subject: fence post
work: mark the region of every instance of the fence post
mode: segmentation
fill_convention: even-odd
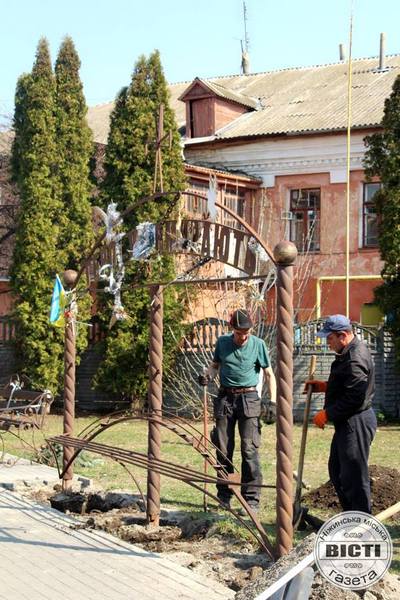
[[[151,297],[149,357],[150,358],[149,371],[148,403],[150,415],[148,434],[148,455],[149,463],[153,459],[161,459],[161,429],[160,425],[157,421],[162,419],[162,371],[163,349],[163,290],[161,286],[152,286],[150,292]],[[148,524],[155,527],[159,525],[160,507],[160,474],[149,469],[147,483],[147,518]]]
[[[274,255],[277,265],[277,417],[276,421],[277,435],[276,449],[277,453],[277,497],[276,501],[277,515],[277,556],[283,556],[291,551],[293,539],[293,477],[292,454],[293,422],[293,265],[297,255],[297,249],[292,242],[282,241],[274,249]]]
[[[64,358],[64,405],[63,434],[72,436],[74,430],[75,408],[75,382],[76,360],[76,317],[74,304],[76,300],[73,298],[71,302],[71,308],[69,312],[65,317],[65,335]],[[72,488],[73,470],[72,463],[65,472],[63,476],[62,486],[64,491]],[[69,288],[73,288],[76,280],[77,272],[73,270],[66,270],[63,275],[64,282]],[[75,451],[72,447],[64,446],[63,451],[63,463],[64,469]]]

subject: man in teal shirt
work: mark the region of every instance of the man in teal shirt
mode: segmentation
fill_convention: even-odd
[[[212,437],[214,442],[219,450],[218,459],[228,473],[233,471],[232,461],[235,442],[235,427],[237,421],[241,442],[242,465],[241,470],[242,495],[254,511],[258,512],[262,476],[259,458],[261,401],[257,389],[261,371],[263,371],[268,388],[271,403],[276,404],[276,386],[275,377],[271,367],[265,342],[250,333],[253,324],[247,311],[239,309],[232,314],[230,322],[233,332],[218,338],[215,349],[213,360],[203,375],[199,376],[199,383],[206,386],[219,372],[220,380],[220,387],[218,395],[214,402],[214,415],[216,423]],[[217,485],[218,497],[222,504],[229,508],[232,493],[225,484]]]

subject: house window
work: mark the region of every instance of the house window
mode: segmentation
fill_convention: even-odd
[[[222,204],[233,211],[241,217],[243,217],[244,213],[244,208],[245,192],[242,190],[230,189],[229,188],[221,190],[222,198]],[[221,211],[222,215],[222,223],[227,226],[240,229],[242,228],[238,221],[225,211]]]
[[[290,239],[297,247],[300,252],[319,251],[320,247],[320,189],[294,189],[290,191]]]
[[[378,227],[377,214],[374,200],[374,196],[381,187],[381,183],[364,183],[363,196],[363,247],[376,247],[378,244]]]
[[[208,184],[203,183],[199,182],[191,182],[190,184],[189,191],[197,195],[195,196],[189,195],[185,195],[185,211],[189,217],[194,217],[198,218],[203,215],[207,213],[207,198]]]

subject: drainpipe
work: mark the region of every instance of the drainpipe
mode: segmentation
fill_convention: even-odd
[[[327,281],[343,281],[347,282],[348,278],[349,280],[360,281],[378,280],[382,279],[380,275],[353,275],[347,276],[326,276],[320,277],[316,279],[316,317],[317,319],[321,318],[321,286],[322,282]]]

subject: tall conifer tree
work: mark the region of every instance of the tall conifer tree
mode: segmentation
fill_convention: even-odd
[[[57,220],[61,208],[60,187],[55,168],[57,154],[55,112],[55,83],[47,41],[42,38],[38,45],[35,62],[31,74],[22,76],[17,84],[16,105],[14,122],[15,136],[12,153],[13,172],[20,193],[21,205],[11,272],[11,285],[15,298],[15,315],[17,326],[16,342],[21,364],[21,370],[29,376],[36,385],[46,386],[56,392],[60,379],[59,358],[62,353],[62,332],[48,327],[49,302],[54,277],[59,265],[57,246],[59,227]]]
[[[86,120],[87,108],[79,73],[81,63],[71,37],[66,37],[62,42],[55,65],[56,95],[55,107],[57,151],[57,172],[60,183],[62,208],[59,218],[60,232],[57,244],[64,268],[79,269],[83,259],[94,239],[90,198],[92,187],[90,180],[90,164],[94,151],[92,133]],[[80,295],[78,303],[80,321],[88,321],[90,314],[90,296]],[[87,328],[78,328],[77,345],[78,351],[82,351],[87,345]],[[82,280],[80,286],[84,287],[86,283]]]
[[[63,329],[57,329],[49,324],[50,299],[56,273],[62,273],[65,269],[78,267],[93,237],[91,221],[89,165],[93,149],[90,130],[85,120],[87,110],[79,77],[80,62],[71,39],[66,37],[61,46],[53,75],[47,41],[40,40],[32,73],[21,77],[17,85],[14,121],[15,136],[12,153],[12,169],[21,196],[21,208],[11,272],[11,283],[15,298],[15,315],[17,323],[17,347],[22,369],[37,385],[50,388],[54,393],[59,390],[63,380]],[[89,297],[80,303],[80,321],[89,315]],[[81,328],[78,338],[78,351],[86,346],[87,330]]]
[[[62,199],[63,208],[61,218],[62,229],[60,233],[59,246],[66,254],[65,264],[70,268],[77,268],[81,261],[84,253],[93,240],[93,229],[91,221],[91,206],[90,202],[91,186],[89,175],[90,162],[94,152],[92,133],[86,121],[87,108],[83,92],[83,88],[79,75],[80,61],[71,37],[66,37],[62,43],[55,65],[56,91],[56,127],[58,156],[57,161],[57,170],[61,185]]]
[[[397,361],[400,368],[400,221],[400,75],[394,83],[391,95],[386,99],[382,124],[383,130],[366,138],[367,150],[365,160],[366,174],[370,177],[378,176],[382,184],[381,188],[374,196],[378,217],[378,235],[381,257],[384,262],[382,273],[384,283],[376,289],[376,297],[379,303],[387,317],[387,324],[393,333],[396,351]]]
[[[111,124],[105,159],[105,176],[102,189],[104,208],[111,200],[117,203],[120,212],[142,197],[152,193],[155,162],[155,150],[154,145],[157,135],[157,121],[160,105],[164,104],[164,132],[172,131],[172,148],[163,148],[163,190],[184,190],[185,178],[179,138],[174,114],[169,105],[169,94],[162,68],[159,54],[156,50],[148,59],[143,56],[137,61],[129,87],[123,89],[118,96],[111,118]],[[101,387],[110,391],[122,393],[134,399],[143,398],[147,387],[148,338],[149,293],[145,287],[123,292],[123,304],[131,319],[117,324],[106,337],[105,359],[100,368],[97,380]],[[168,364],[173,358],[175,344],[168,330],[171,326],[179,340],[180,322],[184,308],[174,288],[170,286],[164,294],[164,364]],[[150,276],[152,280],[170,280],[176,276],[172,257],[163,257],[158,261],[154,261],[146,268],[135,263],[127,264],[126,282],[144,283]],[[125,228],[131,228],[140,222],[149,221],[155,223],[161,220],[170,206],[171,198],[160,202],[150,202],[139,208],[126,221]]]

